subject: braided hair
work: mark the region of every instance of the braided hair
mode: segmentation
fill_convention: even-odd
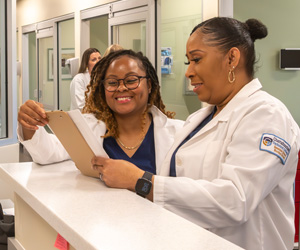
[[[105,91],[103,83],[107,70],[111,63],[122,56],[126,56],[136,60],[140,69],[144,70],[151,84],[151,92],[149,93],[148,102],[147,108],[141,117],[143,126],[144,127],[146,116],[150,107],[154,105],[163,113],[169,118],[173,118],[175,114],[174,112],[165,111],[165,106],[162,100],[160,93],[160,89],[158,77],[155,70],[153,66],[147,57],[143,56],[142,52],[135,52],[131,50],[120,50],[118,51],[112,52],[105,57],[102,58],[94,67],[91,73],[91,80],[89,84],[85,93],[86,104],[83,109],[83,113],[93,113],[97,119],[103,121],[106,125],[107,131],[104,137],[108,137],[111,136],[117,138],[119,134],[117,121],[116,121],[114,113],[107,104],[105,95]]]

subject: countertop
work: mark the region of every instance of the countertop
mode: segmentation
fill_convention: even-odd
[[[140,249],[147,250],[187,249],[191,250],[196,249],[235,250],[240,248],[196,225],[137,195],[131,191],[106,187],[99,179],[85,176],[78,171],[72,161],[66,161],[61,163],[42,166],[31,162],[25,163],[0,164],[0,178],[5,180],[18,195],[52,227],[77,249],[98,249],[113,250],[117,249],[128,250]]]

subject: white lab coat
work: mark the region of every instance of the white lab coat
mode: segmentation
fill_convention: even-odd
[[[49,133],[42,127],[39,128],[34,135],[31,140],[24,141],[21,127],[19,123],[17,131],[19,140],[27,150],[31,156],[34,162],[41,164],[48,164],[70,159],[69,155],[55,135]],[[169,149],[173,143],[176,131],[183,127],[184,122],[180,120],[172,119],[167,118],[156,106],[152,106],[150,110],[153,118],[154,126],[155,155],[156,157],[156,171],[160,171],[160,167]],[[104,123],[97,120],[93,114],[84,114],[85,119],[92,130],[96,138],[99,138],[101,146],[103,143],[103,138],[100,137],[106,133],[106,127]]]
[[[300,139],[299,134],[299,128],[286,108],[280,101],[261,90],[261,83],[255,78],[243,88],[224,108],[220,113],[179,149],[176,155],[176,169],[177,177],[164,177],[169,175],[170,161],[173,152],[188,134],[206,117],[212,112],[213,107],[211,106],[202,109],[189,116],[183,129],[177,134],[175,141],[154,181],[154,202],[183,217],[248,250],[289,250],[293,249],[294,225],[294,215],[293,184],[295,176]],[[259,149],[263,133],[270,133],[284,139],[291,147],[290,154],[284,166],[277,155]]]
[[[84,72],[86,73],[80,73],[76,75],[75,76],[71,82],[70,85],[70,91],[71,103],[70,110],[78,109],[82,110],[85,104],[85,92],[87,89],[87,85],[89,84],[90,80],[90,75],[88,71]]]

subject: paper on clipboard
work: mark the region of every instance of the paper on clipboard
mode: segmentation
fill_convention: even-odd
[[[48,125],[51,130],[57,137],[60,141],[74,162],[77,168],[85,175],[99,178],[99,173],[91,168],[91,161],[92,157],[97,156],[108,157],[102,146],[93,133],[82,115],[79,110],[73,110],[71,111],[50,111],[46,112],[49,121]]]
[[[95,136],[88,125],[86,121],[81,113],[78,109],[75,110],[67,111],[68,114],[76,125],[79,130],[92,150],[96,156],[108,157],[102,146],[99,142],[100,141],[96,140]]]

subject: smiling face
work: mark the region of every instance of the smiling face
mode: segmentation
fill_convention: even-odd
[[[107,104],[112,110],[116,116],[121,115],[141,115],[145,110],[147,106],[148,100],[148,96],[150,92],[150,86],[148,83],[146,78],[141,78],[139,87],[133,90],[128,90],[123,83],[123,81],[121,81],[118,89],[114,92],[109,92],[105,90],[105,96]],[[121,56],[112,62],[108,68],[105,75],[105,79],[109,78],[118,79],[124,79],[125,77],[134,75],[137,76],[146,76],[146,72],[139,67],[137,60],[127,56]]]
[[[90,54],[88,65],[88,70],[91,75],[91,72],[96,63],[101,59],[101,56],[99,52],[94,52]]]
[[[186,47],[186,53],[189,63],[186,73],[186,77],[190,78],[191,83],[194,87],[193,91],[198,95],[199,100],[218,106],[224,106],[234,95],[235,84],[230,84],[228,81],[228,75],[230,67],[229,58],[228,54],[221,52],[216,46],[209,46],[204,41],[205,35],[197,30],[188,39]]]

